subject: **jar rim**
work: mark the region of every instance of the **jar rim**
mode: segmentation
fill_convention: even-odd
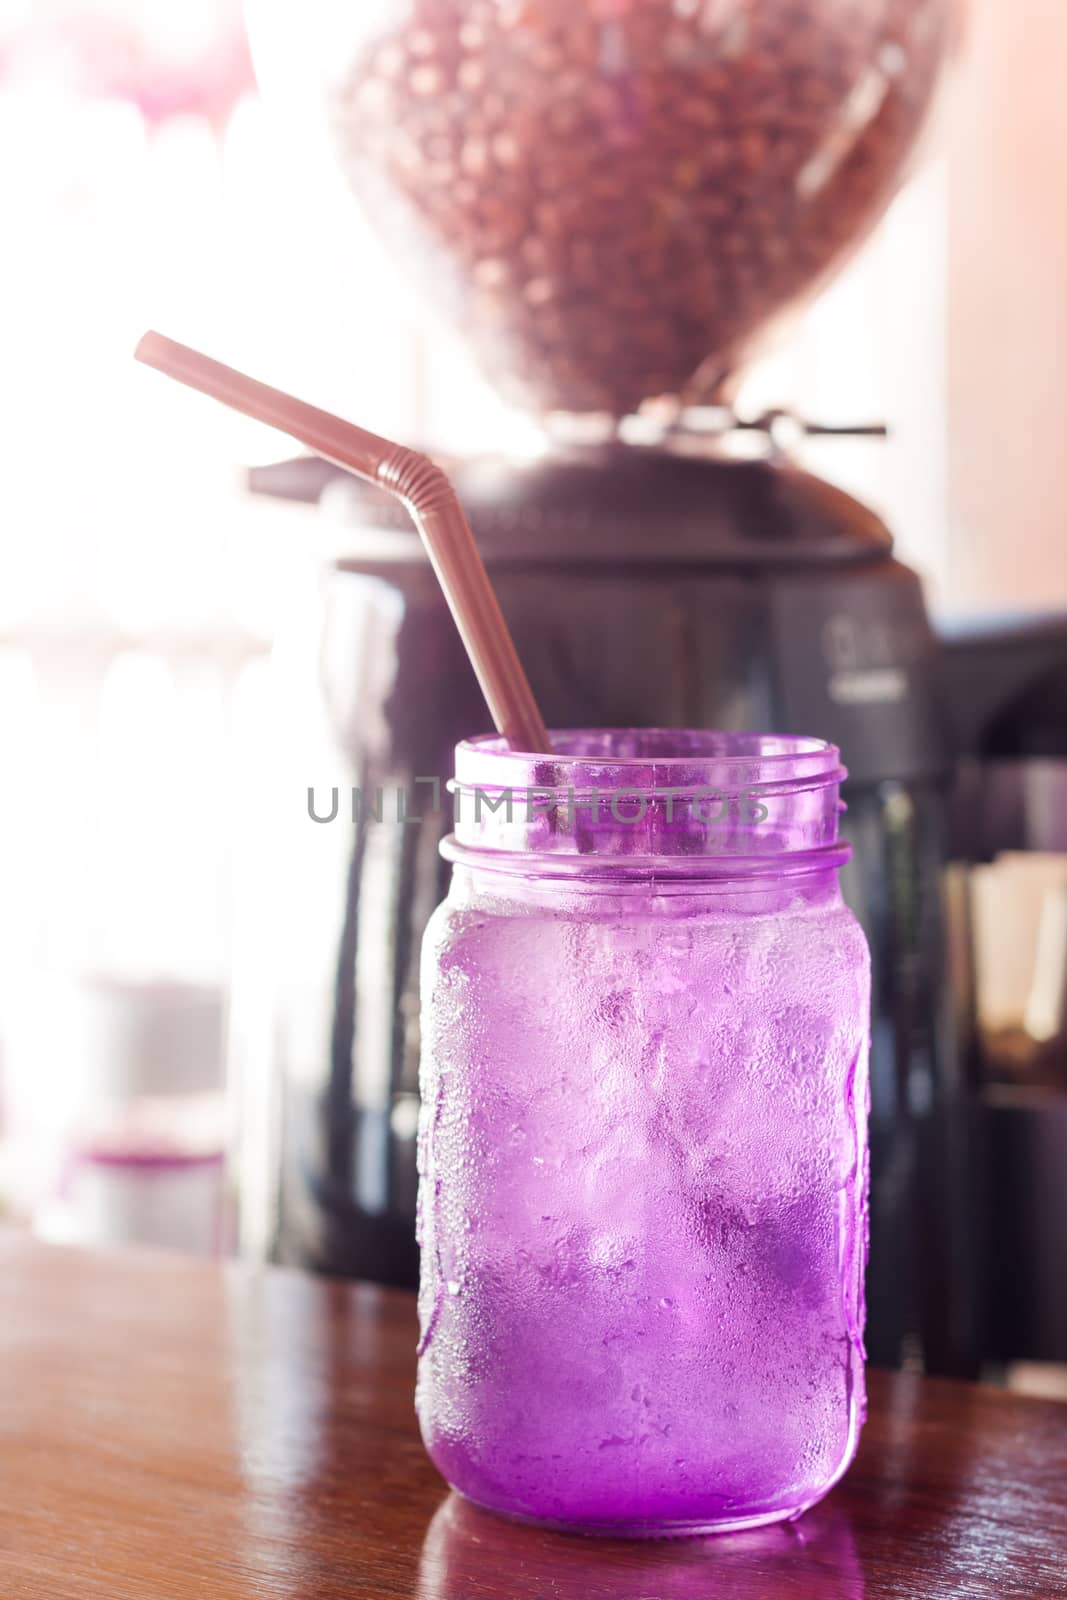
[[[709,785],[785,793],[839,786],[847,776],[836,745],[812,736],[741,730],[652,727],[640,728],[599,728],[555,729],[550,732],[551,752],[531,753],[513,750],[501,734],[481,735],[461,741],[455,749],[455,777],[451,790],[523,787],[584,790],[608,783],[651,791],[661,787],[703,787]]]
[[[517,761],[557,766],[597,762],[627,768],[647,767],[650,762],[678,763],[708,760],[720,764],[776,764],[820,757],[826,768],[839,766],[840,750],[828,741],[814,736],[781,734],[764,731],[656,727],[639,728],[599,728],[553,729],[548,733],[553,746],[551,752],[530,752],[511,748],[503,735],[496,733],[477,735],[460,741],[456,746],[457,776],[461,755],[510,757]],[[640,740],[650,746],[669,741],[678,748],[647,749],[639,753],[625,754],[606,749],[570,749],[573,743],[613,739]]]

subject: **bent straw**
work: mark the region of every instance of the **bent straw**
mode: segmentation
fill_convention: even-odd
[[[450,481],[428,457],[370,432],[241,373],[185,345],[152,331],[143,334],[134,352],[137,359],[251,417],[284,432],[334,464],[390,492],[404,504],[417,527],[486,700],[496,727],[513,750],[534,755],[551,751],[546,729],[464,514]]]

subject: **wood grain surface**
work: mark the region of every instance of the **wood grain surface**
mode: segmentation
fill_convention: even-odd
[[[450,1495],[422,1452],[412,1411],[415,1317],[410,1297],[361,1285],[332,1285],[288,1272],[251,1273],[160,1256],[78,1253],[0,1233],[0,1600],[153,1600],[306,1597],[310,1600],[818,1600],[1052,1600],[1067,1596],[1067,1408],[972,1386],[873,1373],[870,1418],[856,1465],[828,1500],[795,1525],[724,1538],[630,1543],[562,1537],[494,1519]]]

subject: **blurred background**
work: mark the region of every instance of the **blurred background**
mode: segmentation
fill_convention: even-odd
[[[399,651],[394,614],[415,604],[358,543],[384,516],[305,464],[287,441],[168,384],[130,359],[137,336],[151,325],[377,430],[458,460],[502,455],[519,470],[541,461],[566,431],[486,378],[452,317],[408,289],[394,233],[354,203],[328,142],[326,58],[343,74],[359,56],[339,6],[252,5],[247,16],[225,0],[6,0],[0,8],[0,438],[0,737],[7,777],[0,789],[0,1195],[6,1215],[49,1236],[280,1256],[314,1267],[408,1281],[416,1052],[406,937],[440,890],[436,864],[405,889],[381,866],[361,905],[380,930],[376,968],[364,952],[355,988],[389,997],[338,1046],[340,965],[308,932],[352,919],[352,841],[307,820],[307,788],[357,782],[369,769],[338,754],[338,723],[378,725],[397,694],[377,682]],[[990,651],[953,658],[966,762],[945,740],[946,816],[982,763],[1032,757],[990,836],[946,845],[936,864],[943,1013],[960,1025],[951,1067],[904,1061],[898,1008],[885,1142],[918,1177],[903,1210],[885,1177],[885,1217],[909,1260],[921,1205],[943,1212],[966,1285],[952,1311],[968,1329],[947,1356],[922,1320],[936,1261],[900,1268],[913,1289],[887,1286],[878,1358],[937,1369],[1002,1371],[1055,1392],[1067,1348],[1062,1278],[1067,886],[1059,733],[1067,584],[1064,534],[1067,284],[1067,16],[1053,0],[973,0],[944,7],[946,65],[917,144],[901,150],[896,198],[833,276],[696,407],[692,428],[730,433],[773,409],[841,430],[885,423],[888,436],[807,434],[787,421],[754,430],[772,467],[780,450],[882,518],[946,640],[960,619],[1042,613]],[[956,1193],[923,1186],[923,1098],[943,1092],[966,1156]],[[340,553],[375,589],[354,644],[321,579]],[[672,14],[741,59],[737,19],[775,7],[677,4]],[[389,28],[416,27],[401,4],[368,8],[358,48],[390,49]],[[871,769],[882,814],[909,804],[906,775]],[[679,418],[652,402],[626,437],[661,441]],[[853,29],[872,24],[877,5],[840,0]],[[278,967],[301,992],[279,1024]],[[466,66],[469,116],[482,96],[476,50]],[[364,117],[386,103],[371,82],[356,95]],[[467,138],[454,182],[482,171]],[[1039,686],[1025,734],[1015,692]],[[833,28],[832,0],[811,0],[815,23]],[[571,435],[599,439],[609,423],[588,417]],[[628,27],[624,5],[603,8],[604,26]],[[410,694],[432,696],[433,658]],[[385,106],[403,133],[404,101]],[[308,1094],[288,1097],[286,1071]]]

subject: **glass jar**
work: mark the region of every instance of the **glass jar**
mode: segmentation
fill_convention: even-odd
[[[247,0],[257,74],[269,98],[288,104],[309,158],[336,166],[396,261],[407,262],[428,299],[462,329],[485,372],[506,397],[542,410],[623,415],[654,395],[713,397],[773,317],[814,290],[880,216],[899,181],[930,102],[948,35],[949,0],[359,0]]]
[[[494,736],[457,747],[452,887],[424,937],[420,1154],[421,1332],[417,1409],[429,1454],[448,1481],[475,1502],[510,1515],[588,1532],[658,1535],[739,1529],[797,1515],[827,1492],[852,1460],[864,1414],[862,1281],[866,1254],[869,959],[864,937],[838,892],[840,755],[823,741],[752,734],[642,730],[555,733],[553,757],[514,755]]]

